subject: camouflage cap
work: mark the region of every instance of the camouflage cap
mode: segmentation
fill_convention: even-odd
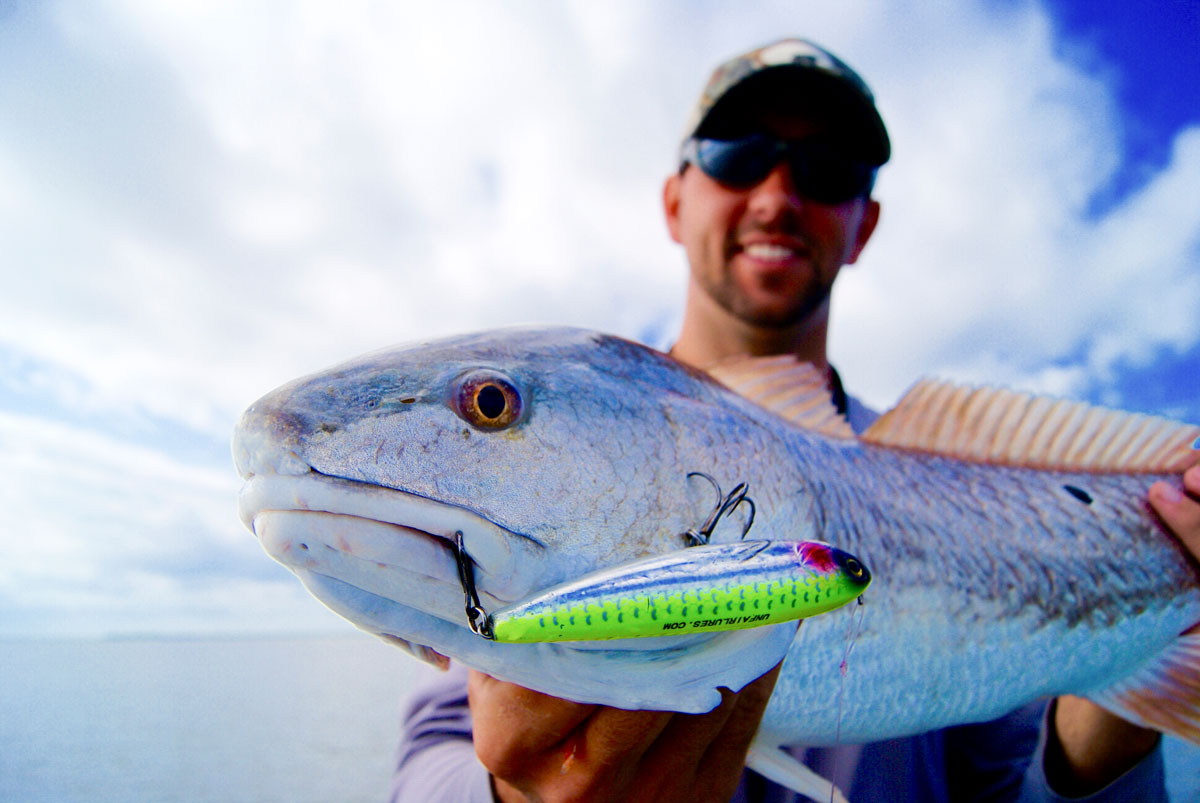
[[[824,114],[833,115],[855,133],[866,158],[876,165],[883,165],[890,157],[890,141],[884,124],[876,108],[873,95],[866,83],[853,69],[827,50],[807,40],[794,38],[780,40],[732,58],[717,67],[690,115],[685,129],[684,142],[695,136],[717,116],[714,112],[730,107],[730,97],[739,96],[746,102],[745,87],[753,85],[764,86],[770,80],[770,89],[766,95],[757,95],[749,102],[784,104],[800,109],[818,109]]]

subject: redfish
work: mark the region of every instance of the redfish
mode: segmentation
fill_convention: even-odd
[[[233,453],[244,479],[240,515],[271,555],[293,571],[316,597],[358,626],[442,664],[448,656],[500,678],[564,698],[619,707],[701,712],[718,705],[720,687],[739,689],[787,656],[749,763],[800,789],[802,770],[786,767],[775,745],[871,742],[999,716],[1039,697],[1081,694],[1135,722],[1200,741],[1200,570],[1146,507],[1146,489],[1197,462],[1198,427],[1003,391],[922,382],[859,437],[830,406],[823,377],[785,357],[721,366],[710,376],[627,340],[582,330],[553,328],[489,332],[379,351],[284,386],[250,406],[237,427]],[[838,611],[793,624],[621,640],[506,644],[478,637],[465,614],[457,556],[469,554],[481,608],[491,612],[591,572],[681,550],[710,507],[712,489],[700,472],[728,488],[743,482],[756,510],[748,539],[827,542],[869,565],[874,579],[845,675],[847,619]],[[710,532],[714,545],[741,540],[745,523],[732,514]]]

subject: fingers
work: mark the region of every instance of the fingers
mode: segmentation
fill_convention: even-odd
[[[1056,793],[1077,797],[1087,796],[1105,787],[1137,763],[1155,747],[1159,739],[1158,732],[1137,726],[1122,719],[1084,698],[1064,694],[1054,702],[1052,739],[1058,744],[1048,743],[1046,755],[1047,778]]]
[[[737,697],[736,704],[717,738],[711,742],[697,770],[697,788],[709,790],[709,799],[715,801],[727,801],[733,796],[744,767],[747,752],[759,726],[782,666],[781,662],[769,672],[743,689]]]
[[[491,773],[498,798],[503,801],[614,800],[628,799],[622,791],[633,785],[644,754],[674,714],[668,712],[632,711],[581,704],[555,698],[472,671],[467,685],[474,724],[474,744],[481,762]]]
[[[1196,557],[1200,560],[1200,465],[1195,465],[1183,474],[1183,491],[1170,482],[1157,482],[1150,488],[1149,499],[1151,506],[1171,531]]]
[[[482,763],[495,774],[505,777],[520,769],[509,764],[526,762],[529,756],[539,756],[560,746],[567,738],[598,707],[559,699],[510,683],[503,682],[472,669],[468,678],[468,697],[474,724],[476,751]],[[523,727],[512,727],[518,721]]]
[[[746,754],[756,732],[777,678],[780,664],[737,693],[722,689],[722,703],[710,713],[691,715],[675,714],[654,743],[644,754],[634,790],[638,801],[693,803],[700,801],[723,803],[733,796],[743,771]]]
[[[475,727],[476,752],[491,774],[498,799],[506,802],[527,800],[652,801],[724,801],[732,797],[742,773],[745,757],[768,701],[779,671],[779,665],[738,693],[723,690],[721,706],[709,713],[692,715],[650,711],[632,711],[571,703],[472,672],[468,686]]]
[[[654,742],[659,739],[675,715],[670,712],[650,711],[630,711],[613,708],[599,708],[588,721],[581,736],[583,761],[601,766],[639,761]]]
[[[708,772],[710,763],[707,757],[714,746],[722,742],[722,735],[738,707],[738,695],[722,688],[722,702],[715,710],[702,714],[675,714],[666,725],[660,737],[644,752],[639,778],[637,800],[658,801],[699,801],[705,799],[696,779]],[[738,765],[738,776],[744,759],[743,755],[733,758]]]

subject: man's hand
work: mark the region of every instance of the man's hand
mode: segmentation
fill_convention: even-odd
[[[468,686],[476,752],[492,776],[496,798],[504,803],[524,801],[727,801],[736,791],[747,753],[779,673],[778,665],[737,694],[722,689],[722,704],[710,713],[694,715],[649,711],[631,711],[570,702],[541,694],[472,670]]]
[[[1157,482],[1150,488],[1149,497],[1151,506],[1171,531],[1192,554],[1200,561],[1200,463],[1187,470],[1183,476],[1184,493],[1168,482]]]
[[[1063,696],[1056,703],[1053,726],[1057,742],[1047,753],[1047,778],[1058,793],[1080,796],[1095,792],[1113,781],[1139,761],[1158,743],[1158,733],[1135,726],[1082,698]],[[1184,494],[1168,482],[1156,482],[1149,490],[1149,504],[1185,548],[1200,561],[1200,464],[1189,469],[1183,476]]]

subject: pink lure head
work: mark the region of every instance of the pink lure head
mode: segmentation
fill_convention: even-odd
[[[824,543],[803,541],[796,544],[797,555],[801,563],[809,568],[822,573],[829,573],[836,568],[833,558],[832,547]]]
[[[800,563],[811,570],[826,574],[838,572],[846,576],[851,582],[865,586],[870,582],[870,574],[866,567],[853,556],[842,550],[824,543],[804,541],[796,543],[796,554]]]

